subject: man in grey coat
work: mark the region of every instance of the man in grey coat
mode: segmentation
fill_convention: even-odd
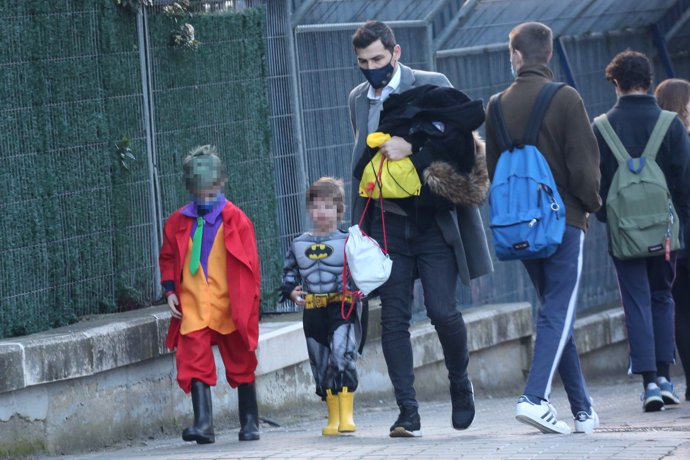
[[[431,191],[426,167],[434,156],[424,145],[399,136],[394,136],[378,148],[386,160],[395,161],[410,157],[423,184],[421,193],[431,197],[433,206],[421,206],[417,197],[384,200],[386,240],[393,266],[390,278],[376,291],[381,299],[382,348],[400,412],[399,416],[390,429],[390,437],[421,436],[421,426],[414,386],[413,359],[409,330],[415,278],[421,280],[427,314],[438,333],[449,375],[452,406],[452,425],[459,430],[469,427],[475,414],[472,384],[467,373],[468,355],[465,324],[455,300],[458,275],[466,285],[471,279],[493,271],[477,200],[472,203],[463,203],[461,199],[447,200]],[[447,78],[439,73],[414,70],[400,64],[401,49],[389,27],[380,21],[368,21],[354,33],[353,42],[358,64],[367,81],[354,88],[349,95],[348,106],[355,139],[352,162],[353,172],[363,155],[371,154],[366,145],[367,134],[377,131],[381,118],[385,118],[384,103],[393,94],[397,95],[424,85],[452,87]],[[468,188],[476,187],[482,190],[467,190],[463,195],[483,197],[488,181],[483,153],[475,148],[475,141],[470,130],[459,141],[469,148],[457,148],[457,155],[475,155],[473,173],[479,171],[477,183],[468,182]],[[384,233],[380,210],[372,206],[363,226],[383,247]],[[363,211],[365,200],[357,195],[358,178],[353,178],[352,220],[357,224]],[[443,136],[443,123],[436,123],[439,136]],[[483,115],[475,128],[482,123]]]

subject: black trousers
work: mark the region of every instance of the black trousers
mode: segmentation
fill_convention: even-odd
[[[675,334],[677,350],[683,367],[686,379],[686,387],[690,380],[690,271],[688,266],[690,262],[688,259],[678,259],[676,270],[676,277],[673,285],[672,292],[675,303]],[[686,389],[686,394],[689,394]]]
[[[412,314],[413,286],[416,278],[420,278],[424,291],[424,299],[427,315],[437,331],[451,382],[462,382],[466,378],[469,359],[466,328],[462,315],[456,306],[455,296],[458,272],[453,249],[445,241],[435,219],[431,218],[420,224],[408,217],[386,212],[385,221],[388,249],[393,262],[390,278],[377,291],[381,300],[382,347],[389,374],[394,389],[397,404],[402,407],[418,407],[414,385],[413,356],[409,330]],[[383,248],[383,232],[380,213],[376,212],[372,220],[371,235]]]

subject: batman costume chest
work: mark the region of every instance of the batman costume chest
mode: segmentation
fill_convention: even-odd
[[[347,234],[338,230],[326,236],[317,236],[310,234],[304,234],[292,241],[292,248],[305,291],[314,294],[333,293],[342,292],[342,274],[344,262],[344,248]]]

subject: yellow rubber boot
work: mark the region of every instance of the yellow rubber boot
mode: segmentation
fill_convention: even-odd
[[[350,393],[347,387],[343,387],[341,391],[338,395],[340,410],[338,431],[342,433],[347,432],[356,432],[356,426],[353,419],[354,401],[354,393]]]
[[[328,412],[328,420],[327,424],[322,431],[322,435],[327,436],[339,435],[339,424],[340,416],[339,403],[339,399],[337,395],[333,395],[331,389],[326,390],[327,395],[326,400]]]

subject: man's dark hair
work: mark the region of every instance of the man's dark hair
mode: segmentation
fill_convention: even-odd
[[[547,64],[551,57],[553,49],[553,38],[551,29],[547,26],[538,22],[528,22],[516,26],[509,34],[510,51],[517,50],[522,54],[524,64]]]
[[[393,32],[391,28],[381,21],[370,20],[358,28],[352,37],[352,42],[355,49],[361,49],[366,48],[378,40],[383,44],[384,48],[392,52],[397,43]]]
[[[651,63],[645,54],[628,49],[616,55],[613,59],[607,66],[605,70],[605,75],[607,80],[613,82],[615,79],[621,91],[628,91],[637,89],[648,90],[651,85],[653,74]]]

